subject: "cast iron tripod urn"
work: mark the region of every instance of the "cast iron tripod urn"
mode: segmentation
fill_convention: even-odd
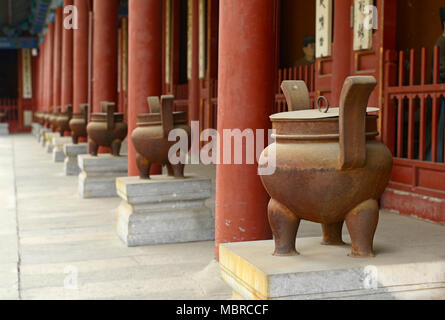
[[[57,119],[57,125],[58,131],[62,137],[64,136],[65,132],[70,132],[71,130],[69,126],[69,121],[71,120],[72,116],[73,109],[72,105],[67,105],[65,108],[65,112],[59,112]]]
[[[123,113],[115,113],[115,103],[111,102],[102,102],[101,107],[102,113],[92,113],[90,122],[88,123],[87,128],[89,147],[90,155],[97,156],[99,146],[107,147],[111,148],[111,154],[114,156],[119,156],[121,145],[127,134],[127,125],[124,121],[124,117]]]
[[[170,163],[169,158],[169,150],[177,141],[168,141],[169,132],[174,129],[181,129],[187,134],[188,146],[190,146],[190,128],[188,125],[187,112],[173,112],[173,103],[174,97],[170,95],[161,97],[161,104],[158,97],[149,97],[148,102],[151,113],[147,114],[140,114],[138,117],[138,127],[132,132],[132,140],[137,153],[137,163],[140,173],[141,179],[149,179],[150,166],[155,163],[166,165],[168,170],[168,175],[177,178],[184,178],[184,166],[185,158],[177,164]]]
[[[87,138],[87,134],[88,112],[88,104],[80,104],[80,108],[81,112],[73,114],[71,119],[69,123],[69,126],[72,132],[72,139],[74,144],[78,144],[78,141],[80,137]]]
[[[271,198],[268,207],[268,216],[275,240],[275,256],[283,256],[296,255],[296,236],[301,219],[321,223],[323,234],[323,245],[342,245],[342,225],[345,221],[353,244],[350,256],[368,257],[374,256],[373,245],[374,236],[378,222],[379,212],[378,200],[388,184],[392,167],[392,155],[387,147],[374,138],[378,135],[377,126],[377,116],[367,114],[379,110],[367,107],[369,97],[376,85],[375,77],[359,76],[346,78],[340,98],[340,107],[323,110],[310,109],[310,100],[305,83],[301,81],[285,81],[282,85],[290,110],[298,110],[275,114],[270,117],[276,133],[276,141],[263,151],[259,163],[259,168],[266,168],[275,151],[276,169],[272,175],[261,175],[262,181]]]

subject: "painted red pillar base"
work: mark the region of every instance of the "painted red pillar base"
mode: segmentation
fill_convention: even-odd
[[[93,56],[93,105],[91,106],[92,112],[101,112],[100,107],[100,102],[107,101],[117,103],[118,63],[117,54],[117,38],[118,16],[118,2],[107,0],[96,0],[93,2],[94,18]],[[110,153],[110,148],[100,146],[99,153]]]
[[[91,107],[94,112],[101,112],[99,104],[103,101],[116,102],[117,92],[117,71],[118,67],[117,52],[117,37],[118,15],[118,2],[107,0],[97,0],[93,1],[94,19],[93,57],[93,106]]]
[[[88,41],[89,19],[89,15],[88,0],[74,0],[74,5],[76,6],[78,15],[78,28],[73,31],[73,54],[75,58],[73,61],[73,113],[81,113],[80,105],[88,102]]]
[[[138,176],[139,174],[136,163],[136,151],[131,140],[131,135],[133,131],[137,126],[137,116],[142,113],[149,113],[147,97],[152,96],[160,96],[162,91],[161,82],[161,69],[162,61],[161,54],[162,50],[161,29],[161,0],[133,0],[129,2],[129,75],[128,98],[128,172],[129,176]],[[152,166],[151,170],[151,174],[160,174],[161,170],[160,166]]]
[[[276,12],[277,0],[251,0],[247,1],[231,0],[220,1],[220,42],[219,63],[218,130],[219,135],[223,138],[223,131],[227,129],[253,130],[270,128],[269,116],[273,110],[274,98],[274,88],[276,77]],[[269,197],[265,190],[257,173],[257,165],[234,165],[222,164],[217,166],[216,189],[215,256],[219,258],[219,243],[269,239],[272,237],[267,215],[267,206]],[[223,158],[224,142],[220,147],[221,160]]]

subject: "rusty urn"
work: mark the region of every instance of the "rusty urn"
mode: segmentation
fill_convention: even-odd
[[[148,97],[149,108],[151,113],[147,114],[139,114],[138,119],[137,127],[132,134],[132,141],[137,152],[137,163],[141,179],[149,179],[150,166],[155,163],[167,166],[168,175],[177,178],[184,178],[185,155],[176,154],[182,159],[176,165],[169,162],[169,150],[177,141],[168,141],[169,132],[174,129],[181,129],[183,133],[187,135],[188,143],[190,147],[190,139],[191,131],[189,126],[186,112],[173,112],[173,103],[174,97],[170,95],[167,96],[161,96],[161,103],[158,97]]]
[[[367,108],[369,96],[377,84],[375,78],[366,76],[347,77],[342,90],[339,108],[310,109],[310,98],[305,83],[301,81],[286,81],[281,85],[291,111],[272,115],[271,119],[276,141],[263,151],[259,161],[259,169],[269,168],[275,153],[276,164],[274,173],[270,175],[260,173],[262,182],[271,198],[268,207],[268,216],[275,240],[275,256],[297,255],[296,244],[296,236],[301,219],[322,224],[323,245],[343,245],[342,228],[345,221],[351,238],[352,250],[350,256],[365,257],[374,256],[373,241],[379,217],[379,209],[378,200],[388,184],[392,168],[392,154],[386,146],[374,138],[378,135],[377,122],[378,117],[367,113],[379,110],[375,108]]]
[[[52,106],[50,109],[50,112],[47,119],[49,128],[54,132],[58,131],[57,130],[57,123],[56,118],[57,120],[57,114],[60,107],[57,108],[57,111],[54,111],[54,109]]]
[[[91,120],[87,126],[88,141],[90,154],[94,156],[97,156],[99,146],[111,148],[111,154],[114,156],[119,156],[121,145],[127,134],[127,125],[124,121],[124,113],[114,113],[116,104],[113,102],[101,102],[101,107],[102,113],[91,113]]]
[[[6,116],[5,113],[1,112],[0,113],[0,122],[1,124],[4,120]]]
[[[73,108],[72,105],[67,105],[65,108],[65,112],[61,112],[58,114],[57,121],[57,127],[58,131],[62,137],[63,137],[66,132],[70,132],[71,130],[69,126],[69,123],[72,117],[73,112]]]
[[[81,112],[73,114],[71,119],[69,122],[69,127],[72,133],[72,139],[74,144],[78,144],[79,140],[79,138],[87,138],[87,134],[88,114],[88,104],[80,104],[80,108]]]
[[[49,114],[50,116],[49,112],[44,112],[42,116],[43,124],[44,127],[49,128],[50,128],[49,119]]]
[[[50,118],[51,127],[54,133],[55,132],[59,132],[59,125],[58,121],[59,117],[62,113],[61,110],[62,109],[59,105],[56,109],[56,112],[51,115]]]

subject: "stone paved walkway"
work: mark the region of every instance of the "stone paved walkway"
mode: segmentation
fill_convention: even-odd
[[[218,263],[213,260],[213,242],[206,242],[127,248],[116,236],[116,209],[120,202],[119,198],[84,200],[77,195],[77,177],[67,177],[63,175],[63,163],[55,163],[31,135],[0,136],[0,299],[204,299],[208,300],[229,299],[232,291],[221,279]],[[382,211],[376,238],[382,237],[391,241],[400,241],[407,245],[436,245],[445,239],[442,226]],[[299,237],[321,236],[320,225],[303,221],[299,231]],[[215,178],[215,167],[187,166],[188,173],[196,173]],[[207,203],[214,211],[214,197]],[[430,243],[421,237],[427,232]]]
[[[207,242],[128,248],[118,238],[115,231],[117,208],[120,201],[118,198],[85,200],[77,196],[77,177],[67,177],[63,175],[63,163],[53,163],[51,155],[47,154],[31,135],[16,135],[7,137],[0,137],[0,288],[0,299],[227,299],[231,297],[231,291],[221,279],[218,265],[213,259],[213,242]],[[77,289],[70,289],[75,282],[77,272]]]

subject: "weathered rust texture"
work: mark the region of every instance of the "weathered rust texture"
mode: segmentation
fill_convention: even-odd
[[[79,138],[84,137],[82,138],[87,138],[87,131],[88,115],[88,111],[89,109],[88,104],[80,104],[80,108],[81,112],[73,114],[71,119],[69,123],[69,126],[72,132],[72,139],[74,144],[78,144]]]
[[[71,105],[67,105],[65,109],[66,110],[65,112],[61,112],[58,114],[57,121],[57,125],[58,131],[62,137],[64,136],[65,132],[71,132],[71,130],[69,126],[69,123],[73,115],[73,106]]]
[[[111,148],[111,154],[114,156],[119,156],[121,145],[127,134],[127,125],[124,121],[124,117],[123,113],[115,113],[116,104],[113,102],[101,102],[102,113],[91,113],[91,120],[87,126],[87,130],[90,155],[97,156],[99,146],[107,147]]]
[[[168,175],[177,178],[184,178],[184,163],[174,164],[170,164],[168,155],[170,149],[177,141],[168,141],[169,132],[174,129],[182,129],[187,133],[188,141],[188,145],[190,148],[190,140],[191,130],[188,125],[187,112],[173,112],[173,103],[174,97],[170,95],[167,96],[161,96],[161,103],[158,97],[149,97],[148,102],[151,113],[147,114],[140,114],[138,117],[138,127],[132,132],[132,140],[137,152],[137,163],[141,179],[149,179],[150,168],[153,163],[166,165],[168,170]]]
[[[388,183],[392,167],[392,156],[387,147],[375,139],[377,132],[377,116],[366,114],[368,99],[377,82],[373,77],[348,77],[345,82],[340,99],[339,117],[330,118],[300,119],[290,113],[282,117],[285,113],[272,116],[272,124],[276,132],[276,142],[264,150],[259,162],[261,167],[266,167],[269,154],[276,148],[276,170],[274,174],[261,176],[262,181],[271,198],[268,209],[268,216],[275,240],[275,256],[297,255],[295,243],[297,232],[301,218],[322,224],[323,238],[322,245],[342,245],[342,228],[345,220],[351,237],[352,247],[351,256],[374,256],[373,247],[373,240],[378,221],[379,208],[377,201],[384,191]],[[300,111],[300,101],[306,101],[307,93],[299,82],[294,86],[288,82],[284,91],[289,104]]]

